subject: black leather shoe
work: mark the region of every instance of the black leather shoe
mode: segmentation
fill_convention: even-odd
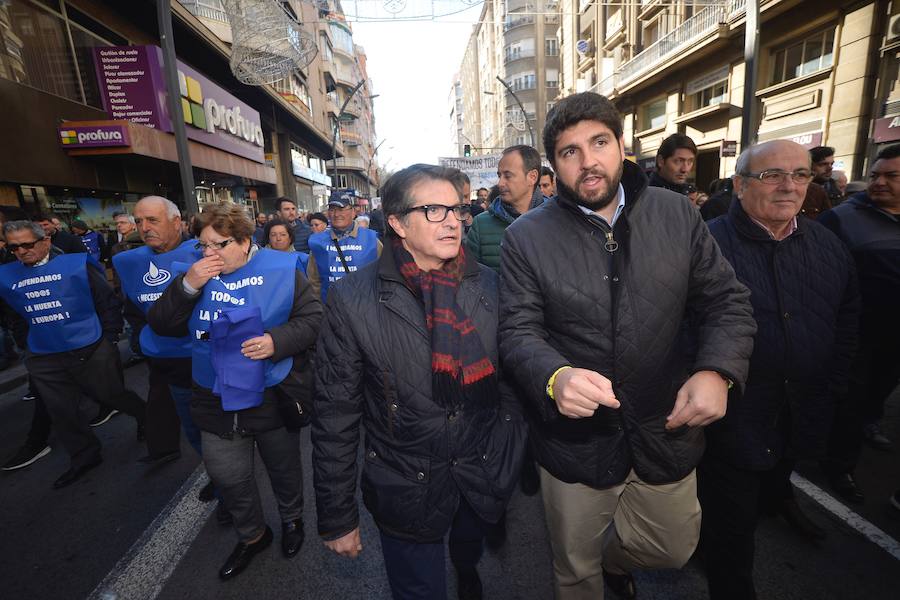
[[[863,503],[864,496],[855,481],[854,477],[849,473],[842,473],[828,477],[831,486],[838,495],[847,501],[858,504]]]
[[[281,545],[284,556],[290,558],[297,554],[301,547],[305,538],[303,522],[301,518],[282,524],[282,534]]]
[[[205,503],[209,502],[213,500],[215,496],[215,489],[213,484],[210,480],[201,490],[198,495],[198,501]]]
[[[267,525],[264,534],[257,542],[250,544],[238,543],[233,551],[219,571],[219,577],[223,580],[227,580],[236,576],[248,567],[254,556],[269,546],[273,540],[273,532]]]
[[[827,533],[817,524],[810,519],[802,510],[794,499],[789,499],[782,502],[778,513],[783,517],[794,531],[803,537],[813,541],[819,541],[823,540],[827,537]]]
[[[483,592],[482,583],[476,568],[472,567],[466,568],[457,568],[457,592],[459,600],[482,600],[483,596]]]
[[[179,450],[170,453],[158,454],[149,454],[143,457],[139,458],[137,462],[147,465],[162,465],[179,459],[181,455]]]
[[[602,575],[605,583],[615,594],[621,598],[629,600],[636,598],[636,587],[632,575],[628,573],[622,574],[615,574],[602,569]]]
[[[59,489],[67,486],[75,482],[88,472],[102,463],[102,458],[98,455],[95,459],[83,465],[70,467],[70,469],[63,473],[53,484],[53,489]]]

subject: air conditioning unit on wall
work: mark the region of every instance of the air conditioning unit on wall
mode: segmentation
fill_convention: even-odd
[[[886,41],[890,42],[900,38],[900,14],[890,16],[888,29],[886,37]]]

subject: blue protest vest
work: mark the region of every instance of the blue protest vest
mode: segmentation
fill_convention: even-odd
[[[101,246],[102,242],[100,234],[94,231],[90,231],[81,236],[81,239],[88,251],[98,262],[98,265],[101,257]]]
[[[322,302],[326,300],[329,285],[343,277],[346,273],[336,248],[335,242],[331,237],[331,230],[327,230],[313,235],[309,239],[310,254],[315,261],[321,285]],[[357,230],[357,237],[346,237],[338,241],[346,261],[349,271],[353,272],[376,260],[378,241],[377,234],[372,230],[360,227]]]
[[[36,354],[48,354],[70,351],[88,346],[98,341],[102,334],[102,327],[96,312],[88,278],[87,265],[88,255],[83,253],[57,255],[42,266],[28,267],[17,261],[0,267],[0,296],[23,317],[28,326],[27,344],[30,351]]]
[[[302,252],[297,252],[298,260],[298,266],[301,271],[305,274],[307,273],[309,258],[310,260],[310,255],[306,253]]]
[[[185,268],[202,257],[202,253],[195,249],[196,240],[188,240],[169,252],[156,253],[150,247],[145,246],[117,254],[112,257],[114,267],[120,279],[123,292],[146,316],[151,306],[162,294],[174,278],[183,271],[176,269],[175,262]],[[158,335],[147,325],[142,328],[139,339],[143,354],[156,358],[186,358],[192,355],[192,339],[190,335],[179,338]]]
[[[193,339],[192,350],[192,376],[195,382],[208,389],[216,388],[216,377],[211,358],[211,345],[208,340],[211,322],[233,307],[260,307],[264,330],[287,323],[293,303],[297,265],[297,258],[294,254],[266,249],[262,249],[244,266],[232,273],[211,279],[204,287],[189,322],[189,330]],[[289,357],[275,363],[270,360],[265,361],[265,387],[271,387],[281,382],[288,374],[293,364],[293,359]]]

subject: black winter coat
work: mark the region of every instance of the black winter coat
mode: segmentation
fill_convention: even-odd
[[[234,433],[251,434],[265,432],[284,426],[294,430],[304,424],[300,410],[307,406],[312,384],[311,349],[315,342],[321,320],[322,306],[316,294],[303,274],[297,270],[295,277],[294,296],[288,322],[266,331],[272,336],[275,352],[270,360],[277,362],[289,356],[294,356],[292,369],[282,382],[265,390],[263,402],[260,406],[235,412],[222,410],[220,397],[213,394],[211,390],[194,383],[191,404],[191,415],[199,429],[225,437],[231,437]],[[147,323],[159,335],[181,337],[188,334],[188,323],[195,305],[201,296],[189,296],[184,290],[182,282],[184,275],[179,275],[172,282],[161,297],[153,304],[147,315]],[[204,340],[193,343],[209,343]]]
[[[738,279],[750,289],[757,330],[747,383],[743,394],[730,394],[727,416],[706,428],[711,452],[741,468],[758,470],[771,468],[785,454],[794,458],[823,456],[833,417],[836,399],[846,394],[850,365],[856,345],[860,304],[853,259],[839,239],[817,222],[798,216],[798,230],[783,240],[776,241],[746,214],[739,201],[734,201],[727,215],[709,222],[710,231],[736,272]]]
[[[319,534],[333,540],[353,530],[360,523],[356,499],[358,447],[361,423],[366,429],[361,485],[364,503],[381,529],[393,537],[420,543],[440,541],[449,528],[462,495],[482,519],[497,522],[516,483],[525,447],[525,424],[519,404],[501,379],[499,397],[481,405],[464,404],[445,409],[432,400],[431,344],[422,302],[409,290],[395,263],[390,243],[386,243],[380,260],[331,285],[317,350],[315,414],[312,427],[314,479],[317,501]],[[468,257],[465,273],[456,296],[458,305],[471,319],[489,357],[499,372],[497,341],[497,274]]]
[[[621,182],[625,192],[625,207],[612,232],[618,247],[612,254],[605,249],[610,226],[596,216],[586,216],[572,200],[561,193],[556,203],[549,203],[520,217],[506,230],[501,257],[501,355],[510,377],[523,387],[525,397],[537,413],[530,431],[538,462],[557,479],[602,488],[623,482],[632,467],[643,480],[656,485],[680,480],[693,470],[703,453],[703,430],[686,427],[671,432],[665,430],[666,417],[674,406],[676,394],[691,373],[702,370],[717,371],[741,386],[746,376],[754,329],[748,290],[738,282],[697,211],[685,197],[664,189],[647,187],[647,179],[637,166],[626,161]],[[562,416],[546,392],[547,381],[558,368],[568,365],[593,370],[611,379],[620,409],[600,407],[591,418],[573,419]],[[680,332],[688,308],[702,316],[697,358],[689,363],[679,344]]]

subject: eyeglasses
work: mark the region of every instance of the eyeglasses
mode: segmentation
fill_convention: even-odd
[[[12,253],[16,253],[19,249],[27,250],[31,250],[39,243],[44,240],[37,240],[33,242],[29,242],[18,244],[7,244],[7,249]]]
[[[463,221],[470,215],[471,209],[471,204],[461,204],[453,206],[448,206],[436,204],[413,207],[405,210],[401,213],[405,215],[415,211],[419,211],[423,212],[427,221],[437,223],[442,222],[447,218],[448,212],[452,211],[458,221]]]
[[[221,250],[231,243],[237,241],[233,238],[229,238],[221,242],[212,242],[208,243],[198,242],[194,245],[196,250],[204,251],[207,249],[211,249],[216,251]]]
[[[756,173],[745,173],[740,175],[745,178],[755,178],[767,185],[779,185],[785,182],[789,177],[795,184],[807,184],[812,179],[812,175],[811,171],[804,169],[799,169],[792,172],[788,172],[778,169],[771,169]]]

